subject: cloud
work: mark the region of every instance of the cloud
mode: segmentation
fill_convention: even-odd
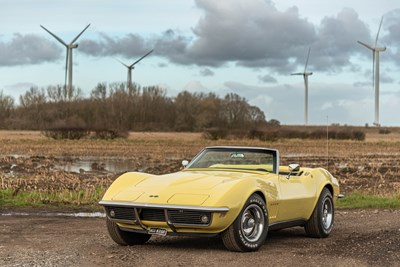
[[[195,37],[187,52],[192,61],[200,65],[217,66],[223,65],[227,62],[235,62],[239,65],[253,68],[262,67],[269,67],[276,71],[285,72],[292,68],[288,58],[299,55],[298,48],[306,46],[316,38],[314,26],[305,19],[300,18],[297,8],[293,7],[283,12],[278,11],[271,1],[259,0],[238,0],[230,1],[196,0],[196,5],[205,13],[193,30]]]
[[[389,60],[398,66],[400,66],[400,9],[396,9],[386,14],[385,14],[382,26],[383,33],[388,33],[385,35],[383,35],[379,42],[380,46],[388,45],[388,49],[384,52],[388,54],[384,56],[389,59]]]
[[[137,58],[142,56],[147,53],[150,49],[154,49],[152,55],[156,55],[167,58],[170,61],[176,63],[185,65],[190,64],[186,55],[188,45],[190,41],[190,38],[182,35],[177,31],[169,29],[160,34],[152,37],[145,38],[137,34],[127,34],[122,37],[112,37],[105,33],[98,33],[98,39],[94,40],[86,39],[81,41],[80,46],[80,51],[88,55],[96,57],[113,56],[121,56],[127,58]]]
[[[379,77],[380,77],[380,82],[388,84],[391,84],[395,82],[395,80],[391,77],[385,73],[381,73]]]
[[[143,55],[148,52],[152,48],[147,45],[146,40],[142,37],[136,34],[128,34],[123,37],[111,37],[104,33],[99,33],[99,40],[93,40],[83,39],[80,43],[79,48],[81,52],[91,56],[121,56],[126,58],[139,57]]]
[[[204,68],[206,69],[202,69],[200,72],[200,75],[205,77],[210,76],[214,76],[214,72],[209,69],[210,68]]]
[[[264,74],[266,75],[259,75],[258,78],[261,82],[266,83],[277,83],[277,79],[276,79],[272,76],[268,74]]]
[[[226,1],[204,0],[195,0],[196,6],[203,12],[197,23],[192,29],[192,36],[184,34],[177,30],[169,29],[162,33],[145,38],[137,34],[128,34],[123,37],[111,37],[104,33],[99,35],[100,40],[82,40],[81,45],[81,51],[92,56],[111,56],[138,57],[151,48],[155,49],[154,54],[167,59],[172,63],[183,65],[195,65],[203,67],[220,67],[230,63],[250,68],[268,68],[272,73],[287,74],[295,70],[299,67],[303,68],[305,63],[308,50],[311,46],[311,53],[309,62],[310,70],[334,73],[342,71],[346,68],[352,70],[358,67],[351,62],[351,57],[356,53],[371,56],[355,42],[359,39],[369,43],[372,39],[367,26],[359,17],[355,10],[348,8],[343,8],[336,16],[324,17],[319,25],[314,25],[306,19],[301,17],[297,7],[292,7],[282,11],[278,10],[272,1],[262,0],[236,0]],[[393,35],[397,32],[393,26]]]
[[[383,41],[392,44],[400,45],[400,8],[398,9],[393,10],[387,14],[385,14],[383,22],[382,29],[383,30],[388,32],[387,36],[383,38]]]
[[[352,71],[357,70],[358,66],[352,62],[352,56],[359,54],[366,58],[370,58],[371,53],[356,43],[357,39],[370,44],[374,38],[371,35],[368,27],[359,17],[356,11],[350,8],[344,8],[336,15],[324,17],[319,24],[313,24],[300,14],[298,8],[294,6],[284,10],[278,10],[272,1],[266,0],[234,0],[226,1],[204,0],[195,0],[196,7],[201,10],[202,14],[197,23],[193,25],[191,35],[176,29],[167,29],[163,32],[145,36],[135,33],[130,33],[123,36],[114,37],[100,32],[97,39],[83,39],[80,43],[79,52],[96,57],[112,56],[136,59],[151,49],[155,49],[153,55],[164,58],[170,63],[181,65],[195,65],[203,68],[200,74],[207,77],[209,73],[203,73],[204,68],[225,66],[231,64],[254,69],[267,68],[271,74],[288,74],[304,67],[308,49],[311,48],[308,70],[335,74],[345,71]],[[398,48],[392,52],[393,63],[400,64],[400,8],[386,15],[381,40]],[[261,82],[275,82],[271,76],[260,77]]]
[[[309,64],[316,70],[322,71],[335,72],[341,71],[344,67],[351,66],[350,58],[353,53],[362,53],[362,47],[356,43],[357,40],[361,40],[368,43],[371,39],[367,25],[359,19],[358,14],[353,9],[345,8],[335,16],[337,17],[325,17],[318,28],[318,38],[316,42],[311,45],[311,52]]]
[[[170,29],[164,32],[163,32],[161,36],[152,38],[150,43],[153,43],[153,48],[154,46],[155,53],[170,60],[171,62],[180,64],[184,65],[193,64],[190,60],[187,55],[187,51],[191,38],[183,35],[176,31]]]
[[[53,42],[51,42],[44,38],[37,35],[31,34],[21,35],[23,34],[14,34],[10,41],[0,41],[0,66],[7,66],[26,65],[39,64],[45,62],[49,62],[54,61],[60,59],[62,49]]]
[[[271,76],[259,76],[260,81],[267,83],[276,83],[273,77],[277,74],[289,74],[294,71],[304,68],[308,49],[311,48],[308,70],[334,74],[344,71],[353,71],[360,68],[351,61],[353,56],[359,54],[370,60],[371,53],[356,43],[357,39],[371,44],[373,39],[367,26],[359,17],[354,9],[344,8],[337,15],[324,17],[319,24],[313,24],[301,15],[296,5],[285,10],[278,10],[271,0],[234,0],[226,1],[204,0],[195,0],[195,4],[202,14],[196,24],[192,26],[191,35],[176,29],[167,29],[163,32],[145,36],[137,33],[131,33],[116,37],[102,32],[94,39],[81,39],[78,52],[95,57],[116,57],[131,58],[132,62],[154,48],[153,55],[163,58],[169,63],[181,65],[195,65],[201,67],[201,75],[206,76],[212,73],[203,71],[212,67],[220,67],[228,65],[236,65],[254,69],[267,68]],[[46,61],[59,60],[62,49],[54,40],[50,41],[33,35],[16,35],[9,43],[0,42],[0,65],[37,64]],[[387,52],[389,60],[400,65],[400,8],[385,15],[382,36],[382,42],[389,44],[396,49]],[[35,52],[23,45],[29,42],[37,44]]]
[[[170,62],[183,65],[191,65],[219,67],[231,62],[250,68],[268,67],[278,72],[290,72],[293,68],[291,58],[304,57],[300,48],[308,47],[316,38],[314,25],[299,16],[298,8],[294,7],[282,12],[277,10],[272,2],[263,0],[232,0],[228,2],[224,1],[204,0],[195,0],[197,7],[203,11],[203,15],[194,27],[192,36],[185,35],[176,30],[169,29],[158,35],[146,38],[140,36],[136,34],[129,34],[123,37],[111,37],[103,33],[99,35],[100,40],[83,40],[80,45],[82,52],[92,56],[110,56],[121,55],[127,57],[138,56],[149,48],[153,48],[158,56],[167,58]]]

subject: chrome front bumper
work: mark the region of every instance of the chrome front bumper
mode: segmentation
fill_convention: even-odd
[[[110,220],[121,223],[135,224],[145,231],[149,231],[149,227],[142,221],[162,222],[166,223],[171,230],[176,233],[176,227],[207,227],[212,223],[213,213],[225,213],[229,211],[229,208],[225,207],[205,207],[193,206],[171,205],[140,203],[106,201],[101,201],[98,203],[105,208],[107,216]]]

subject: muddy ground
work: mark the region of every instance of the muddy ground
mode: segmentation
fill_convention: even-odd
[[[33,156],[26,157],[0,156],[0,190],[9,188],[15,191],[35,191],[55,193],[63,190],[86,191],[96,187],[107,188],[118,176],[127,171],[136,171],[154,174],[162,174],[176,172],[181,169],[181,159],[166,159],[162,161],[149,157],[144,157],[137,159],[120,159],[100,158],[92,157],[89,162],[86,158],[72,157]],[[361,191],[379,195],[394,195],[400,193],[400,155],[389,155],[375,154],[349,158],[345,157],[332,157],[329,161],[329,170],[339,181],[342,193],[348,194],[354,191]],[[282,164],[286,165],[295,162],[308,167],[318,167],[327,165],[326,159],[313,155],[281,157]],[[120,162],[126,163],[127,167],[111,166]],[[66,169],[70,165],[75,166],[74,170]]]
[[[400,266],[400,210],[338,210],[336,216],[335,228],[331,236],[325,239],[315,239],[306,237],[302,228],[298,227],[270,233],[265,245],[258,251],[253,253],[235,253],[226,251],[220,238],[160,237],[154,237],[145,245],[129,247],[118,246],[109,238],[105,227],[104,218],[79,218],[48,216],[23,216],[9,215],[0,217],[0,266],[201,266],[323,266]]]
[[[233,140],[203,140],[200,133],[132,133],[128,140],[101,141],[97,140],[55,140],[40,138],[40,133],[30,132],[8,132],[0,131],[0,189],[11,189],[14,196],[20,192],[40,192],[48,194],[58,194],[67,190],[75,192],[80,191],[89,192],[87,201],[91,201],[90,191],[96,188],[106,188],[122,173],[128,171],[135,171],[159,174],[174,172],[179,170],[183,159],[190,159],[206,146],[223,145],[270,147],[279,149],[281,156],[281,164],[297,163],[307,167],[322,167],[327,169],[338,179],[341,186],[341,191],[347,195],[355,191],[367,192],[376,195],[386,195],[391,196],[400,194],[400,133],[384,134],[377,134],[372,139],[368,133],[366,142],[339,140],[331,140],[329,144],[322,140],[283,140],[267,142],[247,139]]]

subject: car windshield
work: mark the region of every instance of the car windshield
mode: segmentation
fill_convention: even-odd
[[[213,168],[252,170],[271,172],[275,173],[277,169],[277,151],[268,149],[254,148],[234,148],[230,147],[226,148],[215,147],[211,148],[207,148],[197,155],[187,167],[188,169],[199,168]]]

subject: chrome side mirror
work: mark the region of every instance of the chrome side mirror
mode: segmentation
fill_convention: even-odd
[[[295,172],[300,170],[300,164],[289,164],[289,168],[291,172]]]
[[[187,160],[183,160],[182,163],[183,168],[186,168],[189,163],[189,161]]]
[[[296,172],[300,170],[300,164],[289,164],[289,169],[290,171],[286,178],[289,179],[291,174],[294,172]]]

